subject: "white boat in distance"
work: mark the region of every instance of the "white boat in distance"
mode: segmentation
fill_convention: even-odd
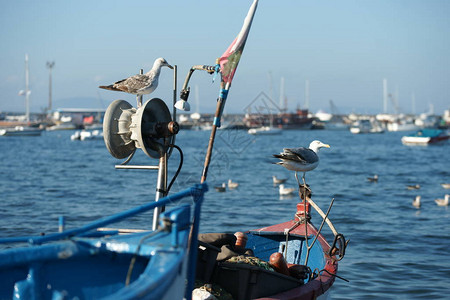
[[[363,119],[355,122],[354,122],[350,128],[350,132],[354,134],[369,133],[384,133],[384,129],[381,127],[377,121],[365,119]]]
[[[282,130],[283,129],[270,126],[265,126],[257,128],[252,128],[248,130],[248,133],[254,135],[277,135],[282,133]]]
[[[13,128],[8,128],[0,129],[0,135],[3,136],[40,136],[42,131],[41,129],[36,127],[21,126],[17,126]]]

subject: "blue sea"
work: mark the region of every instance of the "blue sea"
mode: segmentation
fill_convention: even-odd
[[[441,187],[440,183],[450,183],[450,143],[433,146],[403,146],[400,140],[403,133],[390,133],[367,135],[354,135],[346,131],[286,131],[277,136],[250,136],[243,130],[218,130],[212,163],[208,175],[210,190],[206,196],[202,212],[200,232],[232,232],[258,228],[292,219],[296,209],[297,197],[280,197],[277,188],[273,186],[272,175],[288,179],[286,187],[294,187],[296,183],[294,174],[273,163],[272,154],[278,153],[285,147],[307,146],[314,138],[331,145],[330,149],[323,148],[320,152],[320,166],[306,175],[306,180],[313,190],[312,198],[325,212],[331,199],[335,201],[329,216],[336,228],[350,241],[345,258],[339,263],[339,274],[350,282],[337,279],[331,291],[332,299],[450,299],[450,212],[448,207],[438,207],[433,200],[450,192]],[[59,216],[65,216],[68,229],[98,218],[154,200],[156,172],[145,170],[117,170],[113,167],[121,162],[109,154],[102,140],[92,141],[71,141],[70,136],[74,131],[43,132],[41,137],[0,137],[1,162],[0,167],[0,237],[57,232]],[[183,149],[184,163],[182,170],[171,192],[182,190],[200,180],[209,132],[184,130],[178,134],[175,143]],[[152,217],[150,213],[119,225],[131,228],[151,227]],[[240,184],[237,189],[219,193],[212,188],[230,179]],[[148,158],[139,150],[130,164],[158,164],[157,160]],[[178,167],[180,156],[175,149],[169,160],[169,181]],[[416,195],[422,195],[422,207],[418,210],[410,204]],[[379,176],[378,183],[371,183],[367,179],[375,174]],[[420,184],[419,190],[407,190],[407,185]],[[321,219],[314,214],[312,221],[319,227]]]

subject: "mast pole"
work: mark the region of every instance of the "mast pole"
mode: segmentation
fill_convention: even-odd
[[[29,73],[28,58],[28,54],[25,54],[25,88],[26,106],[26,120],[27,124],[30,120],[29,99],[29,93],[30,95],[29,86]]]

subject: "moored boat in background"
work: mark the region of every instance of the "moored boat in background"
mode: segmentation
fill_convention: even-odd
[[[282,129],[280,128],[273,127],[269,126],[262,126],[264,127],[254,128],[250,128],[248,131],[249,134],[254,135],[277,135],[282,133]]]
[[[40,136],[42,131],[43,130],[37,127],[21,126],[16,126],[13,128],[4,128],[0,129],[0,135],[3,136]]]
[[[450,137],[449,133],[447,131],[439,129],[421,129],[413,134],[407,135],[401,138],[402,143],[406,145],[425,145],[432,144],[448,140]]]

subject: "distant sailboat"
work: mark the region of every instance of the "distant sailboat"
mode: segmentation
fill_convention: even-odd
[[[41,135],[42,130],[39,128],[27,126],[17,126],[10,128],[5,128],[0,130],[0,135],[7,136],[37,136]],[[19,92],[19,95],[25,95],[26,99],[26,123],[29,124],[30,122],[29,99],[29,96],[31,92],[29,89],[29,73],[28,60],[28,56],[26,53],[25,58],[25,90]]]

